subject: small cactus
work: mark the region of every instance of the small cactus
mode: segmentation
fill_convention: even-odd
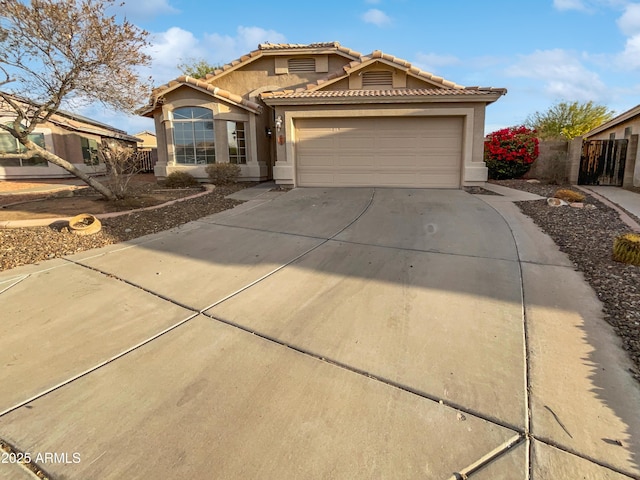
[[[585,201],[585,195],[576,191],[568,189],[558,189],[553,197],[561,199],[570,203],[581,202]]]
[[[627,233],[616,238],[613,247],[613,259],[616,261],[640,266],[640,234],[632,233]]]

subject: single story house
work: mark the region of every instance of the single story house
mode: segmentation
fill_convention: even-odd
[[[638,140],[640,133],[640,105],[637,105],[592,130],[583,136],[585,141],[598,140],[627,140],[626,160],[624,177],[625,177],[624,185],[640,186],[640,154],[638,147]]]
[[[155,166],[157,162],[157,141],[155,133],[146,130],[133,135],[139,140],[137,145],[138,149],[138,156],[140,163],[140,168],[142,172],[153,172]]]
[[[140,114],[154,119],[158,145],[158,160],[154,172],[161,178],[174,171],[187,171],[200,178],[206,178],[206,164],[230,162],[240,165],[242,180],[275,179],[277,184],[295,186],[378,186],[459,188],[463,185],[482,184],[488,177],[483,159],[485,108],[507,92],[501,88],[464,87],[413,66],[409,62],[378,51],[365,56],[335,42],[309,44],[262,44],[255,50],[199,79],[182,76],[154,90],[148,105],[140,110]]]
[[[105,165],[98,160],[98,147],[102,142],[115,140],[130,145],[135,148],[139,140],[123,131],[88,118],[64,111],[57,111],[48,122],[38,125],[30,136],[34,142],[60,157],[74,164],[80,169],[89,174],[101,174],[105,172]],[[12,158],[0,158],[0,180],[15,179],[39,179],[73,177],[69,172],[38,157],[28,159]],[[0,154],[22,153],[25,149],[16,139],[7,132],[0,130]],[[0,102],[0,122],[8,123],[16,117],[11,110]]]

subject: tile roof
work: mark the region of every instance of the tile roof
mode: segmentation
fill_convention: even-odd
[[[205,81],[187,76],[183,75],[165,85],[154,90],[152,94],[152,103],[149,105],[140,109],[139,113],[143,115],[147,114],[154,110],[158,99],[162,95],[170,91],[183,85],[190,85],[206,91],[215,97],[221,98],[238,105],[244,107],[257,113],[262,110],[262,105],[244,98],[241,96],[215,86]]]
[[[326,42],[324,43],[302,44],[274,44],[266,43],[258,45],[258,48],[214,70],[205,76],[202,80],[209,81],[221,75],[238,68],[262,56],[269,51],[296,50],[333,49],[355,59],[361,57],[360,53],[342,46],[337,42]],[[171,87],[171,81],[154,89],[151,97],[159,95]],[[180,81],[180,77],[174,81]]]
[[[273,44],[268,42],[257,45],[259,50],[269,50],[292,49],[297,49],[320,48],[336,48],[340,47],[340,42],[321,42],[309,44],[291,44],[285,43]]]
[[[414,76],[427,81],[438,86],[449,88],[464,89],[465,87],[428,72],[422,70],[407,61],[382,52],[380,50],[376,50],[369,55],[360,57],[346,65],[339,70],[332,73],[326,77],[306,86],[310,90],[321,88],[332,81],[347,76],[354,71],[359,69],[376,61],[382,61],[394,67],[399,68]]]
[[[331,50],[353,59],[349,64],[319,80],[295,91],[285,90],[261,95],[265,98],[321,98],[388,96],[423,96],[452,95],[452,90],[460,90],[466,95],[475,95],[470,91],[478,87],[465,87],[415,67],[410,62],[376,50],[365,56],[351,49],[341,46],[339,42],[320,42],[322,43],[300,44],[280,43],[276,44],[266,43],[259,44],[257,49],[216,69],[202,79],[196,79],[186,76],[182,76],[153,90],[150,104],[138,112],[143,115],[149,115],[157,105],[160,96],[186,83],[208,91],[215,96],[223,98],[254,111],[259,111],[260,105],[228,91],[213,86],[209,83],[218,77],[235,70],[271,52],[275,55],[284,54],[290,50],[300,53],[305,50]],[[404,71],[408,74],[432,84],[435,89],[410,89],[349,91],[346,93],[324,92],[320,95],[310,95],[304,96],[300,93],[317,91],[338,80],[346,77],[352,73],[375,62],[381,62]],[[506,93],[504,89],[486,89],[480,89],[482,94],[501,92]]]
[[[285,90],[273,92],[266,92],[260,95],[264,98],[277,98],[290,99],[297,98],[301,99],[306,98],[328,98],[373,97],[377,98],[384,97],[410,97],[433,96],[473,96],[491,94],[502,94],[506,93],[506,89],[470,87],[472,88],[460,88],[456,89],[452,88],[400,89],[376,90],[307,90],[303,89],[295,90]]]

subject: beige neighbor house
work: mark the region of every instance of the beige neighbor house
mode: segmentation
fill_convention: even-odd
[[[138,139],[129,135],[123,131],[81,116],[59,110],[48,122],[38,126],[30,136],[34,142],[60,157],[74,164],[81,170],[89,174],[101,174],[105,172],[105,165],[98,160],[98,146],[103,142],[115,140],[135,147]],[[0,180],[17,179],[39,179],[73,177],[69,172],[38,157],[29,159],[11,158],[0,159]],[[0,153],[22,153],[24,149],[13,136],[6,132],[0,130]],[[13,120],[14,116],[8,108],[3,108],[0,102],[0,122],[7,123]]]
[[[138,149],[140,168],[141,172],[152,172],[157,162],[157,141],[155,133],[146,130],[133,135],[139,140],[137,145]]]
[[[638,105],[608,121],[587,133],[584,137],[584,141],[601,140],[628,140],[626,155],[624,178],[623,186],[640,186],[640,153],[638,147],[638,140],[640,133],[640,105]]]
[[[154,171],[159,178],[178,170],[187,171],[200,178],[206,178],[206,164],[231,162],[240,165],[242,180],[274,179],[280,185],[307,186],[373,186],[454,188],[481,183],[487,179],[487,170],[483,161],[485,107],[506,93],[505,89],[464,87],[419,69],[405,61],[378,51],[364,56],[335,42],[305,45],[268,43],[200,79],[183,76],[154,90],[149,105],[139,111],[144,116],[154,118],[158,144],[158,162]]]

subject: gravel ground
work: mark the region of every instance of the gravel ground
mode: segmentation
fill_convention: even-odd
[[[49,227],[20,228],[12,229],[0,229],[0,271],[10,269],[21,265],[30,264],[124,241],[169,229],[194,220],[234,207],[242,202],[223,198],[226,196],[247,186],[240,184],[230,186],[218,187],[211,193],[195,199],[188,200],[155,210],[130,214],[102,220],[102,230],[95,235],[79,236],[69,232],[67,228],[56,229]]]
[[[583,273],[586,279],[603,303],[604,318],[612,325],[622,341],[623,348],[628,352],[635,366],[631,371],[634,377],[640,381],[640,267],[620,263],[612,260],[612,248],[615,237],[630,231],[629,227],[621,221],[617,212],[603,204],[591,196],[587,196],[585,203],[595,205],[595,210],[580,209],[568,207],[549,207],[545,200],[516,202],[522,212],[530,217],[559,247],[561,251],[567,254],[577,269]],[[547,197],[552,195],[561,187],[542,184],[533,184],[519,180],[493,182],[501,185],[516,188]]]

